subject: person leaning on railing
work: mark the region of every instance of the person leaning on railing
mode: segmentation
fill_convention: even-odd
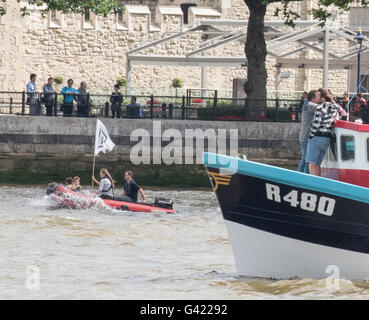
[[[74,80],[70,79],[67,82],[68,86],[63,88],[61,92],[64,96],[63,101],[63,107],[62,105],[63,111],[63,115],[64,117],[68,117],[72,116],[73,108],[73,102],[76,98],[76,94],[79,94],[79,91],[73,88],[73,81]]]
[[[36,83],[37,74],[31,74],[30,77],[30,81],[27,85],[26,87],[27,97],[26,104],[29,105],[29,115],[36,115],[40,113],[38,111],[39,103],[37,94]]]
[[[86,82],[81,82],[80,87],[78,90],[79,94],[76,96],[77,100],[77,116],[80,117],[87,117],[89,114],[89,103],[88,99],[89,99],[88,93],[86,89],[87,87]]]
[[[46,109],[46,116],[52,116],[52,111],[54,103],[54,94],[56,94],[58,92],[52,87],[54,80],[51,76],[49,79],[48,77],[48,81],[43,87],[43,96],[42,101],[45,105]]]
[[[131,97],[131,103],[127,105],[126,110],[126,118],[139,118],[143,117],[142,113],[142,109],[139,103],[135,102],[137,101],[137,98],[135,97]]]

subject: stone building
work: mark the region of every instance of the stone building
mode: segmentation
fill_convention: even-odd
[[[64,15],[58,12],[51,12],[43,16],[39,8],[28,6],[30,15],[21,17],[20,7],[26,3],[19,3],[15,0],[8,0],[7,14],[0,18],[0,91],[23,91],[29,79],[29,74],[34,73],[38,74],[38,89],[49,76],[61,76],[66,80],[72,77],[77,85],[82,80],[87,81],[91,92],[105,92],[111,89],[118,77],[125,77],[127,73],[127,52],[135,45],[151,37],[156,37],[162,33],[175,30],[181,30],[202,19],[225,19],[248,20],[248,10],[243,0],[164,0],[122,1],[126,8],[123,14],[111,15],[107,18],[88,13],[82,15],[72,14]],[[205,83],[207,88],[232,91],[233,79],[243,79],[247,76],[245,66],[231,67],[207,67],[203,80],[201,66],[179,66],[141,65],[132,65],[130,87],[135,88],[170,88],[173,77],[178,77],[183,81],[185,88],[200,88]],[[322,68],[308,69],[302,67],[283,68],[283,72],[289,76],[280,80],[278,91],[302,91],[322,86]],[[357,65],[352,61],[345,66],[330,70],[328,77],[329,87],[338,93],[348,90],[354,91]],[[196,34],[183,39],[176,39],[148,49],[148,54],[181,55],[190,47],[208,39]],[[340,26],[348,26],[353,30],[360,26],[366,31],[365,27],[369,24],[365,19],[366,9],[357,10],[353,8],[348,12],[337,16],[334,22]],[[214,56],[244,56],[244,39],[213,48],[209,53]],[[268,92],[272,94],[276,87],[276,59],[269,54],[267,59],[268,81]],[[293,3],[303,19],[309,20],[308,10],[317,0],[304,0]],[[308,50],[289,57],[296,59],[322,58],[315,50]],[[344,39],[332,39],[330,46],[335,47],[349,48],[350,44]],[[277,20],[273,13],[277,3],[268,7],[267,20]],[[362,70],[365,70],[366,58],[364,53]],[[363,86],[369,86],[367,80]]]

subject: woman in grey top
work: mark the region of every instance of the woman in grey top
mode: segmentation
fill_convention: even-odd
[[[97,191],[97,193],[101,198],[106,199],[114,199],[114,181],[111,176],[109,172],[106,168],[102,168],[99,173],[100,175],[101,180],[99,181],[93,176],[92,175],[92,179],[97,185],[98,183],[99,187]]]
[[[309,137],[310,128],[312,121],[313,123],[314,115],[315,111],[320,99],[320,92],[316,90],[312,90],[308,93],[306,102],[302,105],[301,126],[301,130],[299,138],[300,145],[301,151],[301,160],[297,171],[307,173],[309,173],[308,164],[306,161],[306,154]]]

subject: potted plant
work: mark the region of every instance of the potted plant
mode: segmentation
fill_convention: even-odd
[[[177,96],[177,90],[178,88],[182,88],[183,87],[183,83],[181,79],[177,78],[174,78],[172,81],[172,87],[175,88],[176,94],[176,98]]]
[[[124,77],[120,77],[116,79],[116,84],[120,86],[119,87],[127,88],[128,84],[128,80]]]

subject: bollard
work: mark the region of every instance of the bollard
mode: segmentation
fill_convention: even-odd
[[[173,117],[173,103],[169,103],[168,107],[169,109],[169,116],[168,114],[169,119],[172,119]]]
[[[26,100],[25,95],[25,91],[23,91],[22,94],[22,115],[25,115],[25,104]]]
[[[181,105],[182,111],[182,120],[184,120],[185,116],[185,97],[183,94],[182,99],[182,107]]]
[[[105,118],[109,117],[109,102],[107,102],[105,103],[104,116]]]
[[[11,96],[10,101],[9,110],[9,114],[10,114],[14,113],[12,111],[13,99]]]
[[[53,107],[54,111],[54,116],[57,116],[57,111],[58,113],[57,106],[57,101],[58,97],[57,93],[54,93],[54,103]]]
[[[153,95],[151,95],[150,100],[150,119],[153,119],[153,111],[154,103],[154,99]]]
[[[213,107],[213,120],[216,120],[216,116],[217,100],[217,90],[215,90],[214,98]]]

